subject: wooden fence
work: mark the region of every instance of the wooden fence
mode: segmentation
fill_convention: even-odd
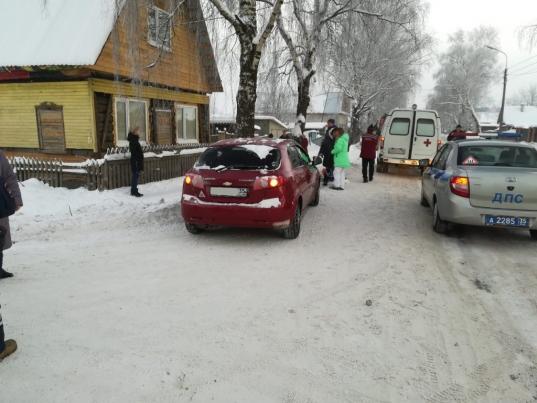
[[[8,158],[8,160],[16,172],[19,181],[23,181],[31,178],[35,178],[54,187],[59,187],[63,186],[63,162],[56,160],[39,160],[34,158],[16,157]]]
[[[12,157],[9,161],[16,171],[18,180],[22,181],[32,178],[36,178],[54,187],[66,186],[71,188],[86,187],[91,190],[100,189],[113,189],[130,185],[131,179],[131,170],[128,149],[116,148],[108,151],[104,159],[96,160],[88,160],[81,164],[65,163],[58,161],[43,161],[31,158]],[[202,151],[192,150],[194,148],[199,148],[208,146],[198,144],[194,146],[144,147],[144,152],[148,153],[144,159],[144,171],[140,178],[140,184],[175,178],[183,176],[195,163]]]

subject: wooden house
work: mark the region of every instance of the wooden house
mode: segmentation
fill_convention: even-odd
[[[209,93],[222,91],[222,87],[199,0],[46,0],[26,0],[22,2],[10,2],[0,21],[0,147],[20,154],[36,153],[65,157],[76,155],[91,156],[102,154],[108,147],[128,145],[126,139],[129,129],[139,126],[142,142],[156,144],[209,142]]]

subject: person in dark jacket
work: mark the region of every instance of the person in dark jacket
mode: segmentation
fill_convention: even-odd
[[[373,181],[376,153],[378,142],[378,135],[376,134],[376,130],[374,126],[368,126],[367,133],[362,136],[361,145],[361,151],[360,156],[362,160],[362,166],[363,182],[365,183]]]
[[[466,138],[466,132],[463,130],[461,125],[457,125],[455,130],[454,131],[450,132],[447,138],[448,141],[452,141],[465,140]]]
[[[19,210],[23,204],[20,189],[18,185],[16,176],[13,170],[4,154],[0,151],[0,177],[2,177],[6,191],[14,199],[16,210]],[[9,223],[9,217],[0,218],[0,278],[6,278],[13,277],[13,274],[8,272],[3,269],[3,251],[10,248],[12,244]],[[13,340],[5,340],[3,324],[1,313],[0,314],[0,361],[15,352],[17,348],[17,343]]]
[[[15,200],[15,206],[17,210],[21,208],[23,204],[20,190],[15,173],[14,173],[12,168],[4,154],[0,151],[0,177],[2,177],[7,193]],[[0,218],[0,279],[4,278],[13,277],[13,274],[8,272],[3,269],[3,250],[9,249],[12,245],[9,221],[9,217]]]
[[[132,175],[131,186],[131,195],[137,197],[144,196],[138,190],[138,183],[140,174],[144,169],[144,156],[139,140],[139,129],[140,128],[136,127],[130,131],[127,138],[129,142],[129,150],[131,154],[130,160],[131,166]]]
[[[323,185],[327,186],[329,182],[334,182],[334,176],[333,174],[334,170],[334,158],[332,152],[335,142],[333,134],[333,130],[336,128],[334,119],[328,119],[326,127],[325,135],[320,148],[319,152],[319,156],[323,156],[323,165],[326,169],[326,174],[323,179]]]

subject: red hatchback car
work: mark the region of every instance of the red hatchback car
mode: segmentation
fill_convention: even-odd
[[[198,233],[207,228],[224,226],[237,227],[272,228],[282,230],[284,238],[293,239],[299,235],[302,214],[307,205],[315,206],[319,204],[320,184],[320,173],[305,151],[292,140],[244,139],[218,141],[204,151],[193,168],[187,172],[183,184],[183,193],[181,208],[187,231],[194,233]]]

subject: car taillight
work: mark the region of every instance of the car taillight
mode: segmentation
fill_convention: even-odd
[[[184,184],[188,186],[192,186],[196,188],[203,188],[204,186],[203,178],[199,175],[195,174],[190,174],[186,175],[184,180]]]
[[[442,140],[438,139],[440,140],[437,140],[437,150],[441,148],[442,144]]]
[[[456,176],[450,177],[450,188],[452,193],[462,197],[469,198],[470,196],[470,183],[468,177]]]
[[[263,176],[261,177],[257,177],[254,183],[253,189],[256,190],[269,189],[273,188],[272,189],[280,187],[283,185],[283,177],[275,176]]]

